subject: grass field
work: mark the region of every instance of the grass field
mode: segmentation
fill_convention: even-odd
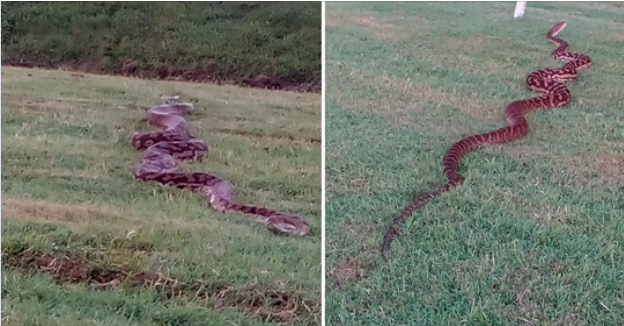
[[[624,325],[624,83],[621,55],[623,51],[624,7],[621,3],[529,3],[524,19],[513,20],[514,3],[379,3],[328,3],[326,7],[327,100],[326,113],[326,193],[327,325]],[[463,186],[434,200],[410,219],[389,253],[389,263],[382,263],[379,252],[381,240],[392,219],[414,196],[431,191],[445,181],[440,161],[451,144],[467,135],[489,131],[504,126],[503,110],[510,101],[534,96],[525,86],[525,76],[536,69],[562,66],[549,57],[555,47],[545,39],[545,33],[557,20],[569,21],[561,37],[570,43],[571,49],[592,56],[594,64],[569,85],[573,101],[565,108],[534,112],[527,117],[532,130],[526,138],[512,143],[488,147],[468,155],[459,167],[467,179]]]
[[[321,111],[320,95],[174,82],[147,81],[138,79],[2,67],[2,325],[320,325],[321,295]],[[206,200],[194,194],[169,187],[135,182],[129,173],[141,157],[128,143],[133,132],[148,130],[144,109],[159,102],[161,94],[180,94],[182,100],[195,102],[195,113],[188,118],[192,131],[209,144],[211,151],[205,162],[185,164],[185,169],[211,172],[231,181],[240,202],[259,205],[297,214],[311,223],[311,235],[305,239],[274,235],[245,216],[232,213],[222,214],[211,211]],[[88,277],[119,282],[120,286],[104,291],[95,289],[107,285],[89,281]],[[168,278],[156,284],[134,282],[154,275],[148,273],[159,273]]]

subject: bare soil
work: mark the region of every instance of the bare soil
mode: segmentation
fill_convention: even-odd
[[[321,93],[321,86],[308,83],[297,83],[290,81],[285,77],[277,74],[262,74],[250,76],[243,76],[233,79],[228,79],[220,77],[219,72],[208,68],[197,70],[183,70],[176,68],[158,68],[151,70],[140,69],[131,62],[127,63],[118,71],[108,71],[100,66],[87,63],[76,62],[66,64],[62,66],[52,66],[45,63],[39,63],[33,60],[3,58],[2,65],[30,68],[49,69],[56,69],[86,73],[116,75],[120,75],[126,77],[135,77],[145,79],[153,79],[173,81],[181,81],[201,83],[212,83],[220,85],[235,85],[253,88],[268,89],[310,93]],[[76,77],[81,77],[77,73]]]

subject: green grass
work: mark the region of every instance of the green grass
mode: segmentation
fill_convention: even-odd
[[[624,325],[624,131],[624,68],[620,63],[624,48],[622,36],[624,7],[618,3],[529,3],[524,18],[513,20],[514,3],[381,3],[330,3],[326,4],[326,84],[327,88],[326,119],[326,265],[327,274],[326,325]],[[462,186],[438,198],[412,216],[389,252],[390,260],[384,264],[379,253],[382,238],[391,221],[414,196],[431,191],[444,182],[440,160],[451,144],[468,135],[493,130],[504,125],[503,112],[507,103],[536,95],[525,88],[525,76],[536,69],[561,66],[549,56],[555,47],[545,39],[545,33],[557,20],[569,21],[561,37],[570,43],[571,49],[593,57],[593,67],[580,71],[579,78],[569,85],[573,101],[565,108],[531,113],[527,118],[531,127],[528,137],[512,143],[484,148],[465,157],[460,168],[467,179]]]
[[[177,82],[162,82],[118,77],[87,75],[64,72],[2,67],[2,308],[3,324],[18,325],[272,325],[277,323],[258,318],[256,313],[233,305],[218,307],[193,298],[167,299],[150,289],[123,287],[109,291],[96,291],[86,284],[60,284],[44,274],[27,275],[6,266],[7,259],[29,247],[48,254],[67,255],[93,264],[135,272],[144,271],[158,272],[188,283],[200,280],[212,287],[238,291],[275,289],[316,303],[309,313],[286,318],[289,325],[320,325],[321,265],[321,112],[319,95]],[[185,164],[185,169],[214,173],[230,181],[240,202],[269,207],[303,216],[311,224],[311,236],[304,238],[276,236],[244,215],[215,213],[199,195],[169,187],[135,182],[130,173],[141,157],[128,142],[133,132],[149,130],[142,109],[158,103],[161,94],[176,94],[195,103],[195,113],[188,118],[194,134],[209,143],[210,153],[205,162]]]
[[[321,80],[321,2],[315,2],[113,2],[17,2],[2,4],[2,64],[56,68],[60,66],[91,72],[140,76],[150,78],[181,78],[185,80],[213,80],[249,84],[263,74],[284,87],[305,84],[319,87]]]

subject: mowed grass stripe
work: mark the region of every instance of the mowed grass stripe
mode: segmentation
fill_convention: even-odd
[[[623,179],[619,177],[624,166],[622,93],[621,68],[617,64],[622,47],[613,28],[622,23],[611,20],[607,3],[557,4],[529,3],[525,17],[513,21],[513,3],[476,3],[450,4],[447,3],[328,3],[327,58],[327,207],[327,324],[356,325],[402,324],[437,325],[522,325],[526,324],[565,325],[615,324],[624,323],[624,274],[620,267],[624,261],[621,212],[624,207]],[[510,101],[536,96],[525,87],[525,76],[534,70],[563,65],[549,57],[554,47],[543,36],[555,21],[568,19],[568,26],[560,36],[570,43],[570,50],[590,55],[595,63],[569,85],[573,101],[565,108],[529,114],[530,135],[507,145],[489,146],[463,158],[461,170],[467,179],[463,186],[433,201],[410,219],[392,250],[390,263],[382,263],[379,254],[380,241],[390,222],[413,197],[430,191],[444,182],[440,160],[450,145],[465,136],[504,126],[503,110]],[[606,20],[592,17],[602,11]]]

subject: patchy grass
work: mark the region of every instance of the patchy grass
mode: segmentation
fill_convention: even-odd
[[[326,119],[327,200],[326,207],[327,325],[624,325],[624,181],[621,177],[624,159],[624,85],[620,55],[624,48],[618,41],[624,7],[617,3],[530,3],[523,19],[513,20],[514,3],[470,3],[413,2],[331,3],[326,4],[328,20],[326,39]],[[524,86],[526,74],[541,68],[561,66],[549,57],[554,47],[543,37],[554,22],[565,19],[569,24],[560,36],[571,44],[571,50],[586,53],[594,59],[594,64],[569,85],[573,100],[566,108],[534,112],[527,117],[532,130],[526,138],[512,143],[484,148],[465,157],[460,168],[467,179],[464,185],[436,199],[410,219],[390,251],[390,262],[383,263],[379,253],[382,237],[394,217],[413,197],[430,191],[445,182],[440,161],[451,144],[467,135],[493,130],[504,125],[503,110],[512,101],[533,96]]]
[[[318,313],[320,308],[317,302],[313,300],[307,300],[296,293],[290,293],[268,288],[261,291],[254,289],[235,289],[219,284],[208,284],[201,281],[186,283],[174,278],[167,277],[159,273],[135,271],[101,263],[93,263],[84,259],[77,258],[66,255],[49,255],[30,248],[22,251],[8,250],[4,260],[6,265],[14,269],[19,269],[26,273],[41,272],[50,275],[56,280],[63,283],[70,283],[87,284],[98,290],[104,290],[120,286],[124,286],[150,289],[168,299],[181,300],[202,299],[202,304],[212,308],[233,308],[255,314],[260,319],[287,322],[298,316],[302,318],[312,318],[311,314]]]
[[[3,323],[19,325],[60,325],[88,323],[102,325],[274,325],[320,325],[321,229],[321,189],[320,100],[318,95],[177,82],[163,82],[62,72],[2,67],[2,307]],[[134,182],[130,172],[141,157],[128,142],[133,132],[149,130],[142,110],[157,103],[160,93],[176,94],[195,103],[196,110],[189,120],[194,133],[209,143],[211,153],[203,163],[185,164],[185,168],[213,173],[232,181],[239,201],[299,214],[311,222],[311,236],[304,238],[276,236],[241,214],[217,214],[198,195],[168,187]],[[164,295],[153,283],[137,285],[129,275],[158,275],[188,286],[182,295]],[[60,276],[65,268],[79,274],[77,285]],[[219,293],[196,295],[199,285],[212,289],[219,289]],[[98,284],[112,282],[122,284],[106,291],[98,291]]]

